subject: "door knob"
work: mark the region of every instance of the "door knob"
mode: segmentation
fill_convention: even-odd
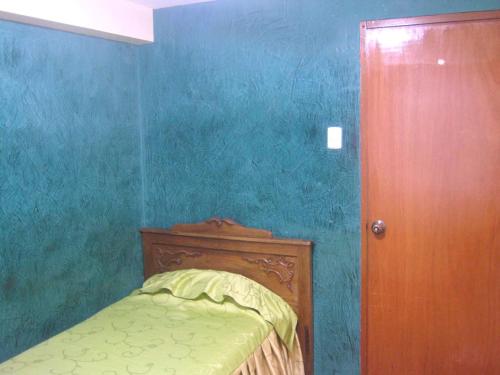
[[[377,220],[372,223],[371,228],[372,231],[375,235],[379,235],[384,233],[386,229],[386,226],[383,220]]]

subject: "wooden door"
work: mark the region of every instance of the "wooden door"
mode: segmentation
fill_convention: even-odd
[[[365,22],[361,26],[362,142],[362,251],[363,284],[362,293],[362,366],[364,374],[499,375],[500,369],[500,11],[424,17],[409,19]],[[386,233],[375,235],[369,227],[377,218],[385,221]]]

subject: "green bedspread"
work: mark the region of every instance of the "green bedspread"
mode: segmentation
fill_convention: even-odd
[[[230,301],[215,303],[204,296],[191,300],[176,297],[165,291],[157,294],[137,294],[125,298],[98,313],[89,319],[17,356],[0,365],[0,374],[17,375],[120,375],[124,374],[205,375],[229,375],[253,353],[269,334],[273,327],[255,311],[238,305]]]

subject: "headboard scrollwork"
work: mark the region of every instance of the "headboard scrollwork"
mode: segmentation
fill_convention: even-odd
[[[241,274],[258,282],[278,294],[291,305],[299,317],[297,330],[303,353],[306,374],[313,374],[312,301],[312,241],[274,238],[271,231],[245,227],[230,219],[212,218],[202,223],[194,224],[176,224],[169,229],[145,228],[141,230],[143,241],[145,278],[161,272],[192,268],[221,270]]]

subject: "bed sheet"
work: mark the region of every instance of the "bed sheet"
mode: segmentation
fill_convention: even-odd
[[[274,329],[257,312],[230,302],[216,303],[205,296],[192,301],[176,297],[168,293],[130,295],[81,323],[7,361],[0,365],[0,375],[123,375],[227,375],[232,373],[256,351]]]

